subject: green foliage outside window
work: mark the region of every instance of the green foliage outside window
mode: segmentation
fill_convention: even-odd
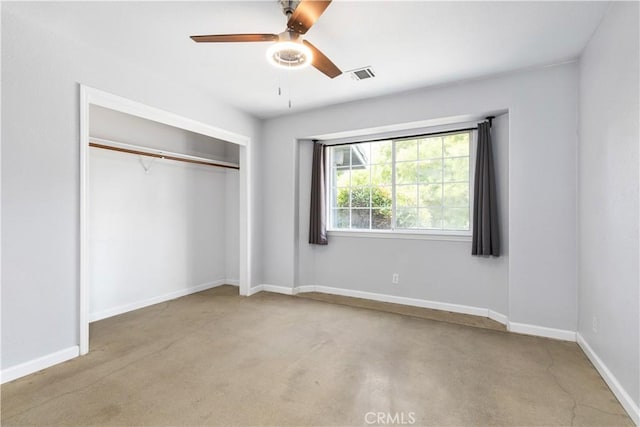
[[[354,187],[350,192],[348,188],[341,188],[338,192],[335,205],[339,208],[369,208],[358,211],[371,215],[371,229],[387,229],[391,227],[391,213],[392,198],[390,189],[383,187]],[[352,224],[353,228],[370,228],[364,226],[368,224],[369,219],[362,216],[356,216],[354,225],[354,218],[352,218]],[[350,195],[351,197],[351,206],[350,203]]]

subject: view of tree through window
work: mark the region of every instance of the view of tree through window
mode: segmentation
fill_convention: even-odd
[[[410,229],[469,231],[469,193],[470,131],[456,133],[328,147],[330,163],[330,223],[332,229],[354,229],[377,230]]]

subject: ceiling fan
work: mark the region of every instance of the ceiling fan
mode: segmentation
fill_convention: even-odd
[[[204,43],[249,42],[277,42],[267,50],[267,59],[275,65],[286,68],[299,68],[311,65],[332,79],[342,74],[341,70],[326,56],[312,44],[301,37],[311,28],[320,16],[330,4],[331,0],[324,1],[318,0],[279,0],[284,12],[288,19],[287,28],[281,34],[232,34],[202,35],[190,36],[195,42]]]

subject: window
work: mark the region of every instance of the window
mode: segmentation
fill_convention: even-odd
[[[439,232],[461,232],[466,235],[470,230],[470,151],[471,131],[459,131],[451,133],[344,145],[328,146],[330,184],[328,188],[329,222],[331,230],[421,230]]]

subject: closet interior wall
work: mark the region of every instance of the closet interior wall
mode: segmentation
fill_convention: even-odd
[[[92,147],[89,156],[89,244],[90,320],[94,321],[225,283],[237,284],[239,275],[239,196],[239,170],[151,157]],[[238,145],[93,105],[90,109],[90,137],[99,139],[239,164]]]

